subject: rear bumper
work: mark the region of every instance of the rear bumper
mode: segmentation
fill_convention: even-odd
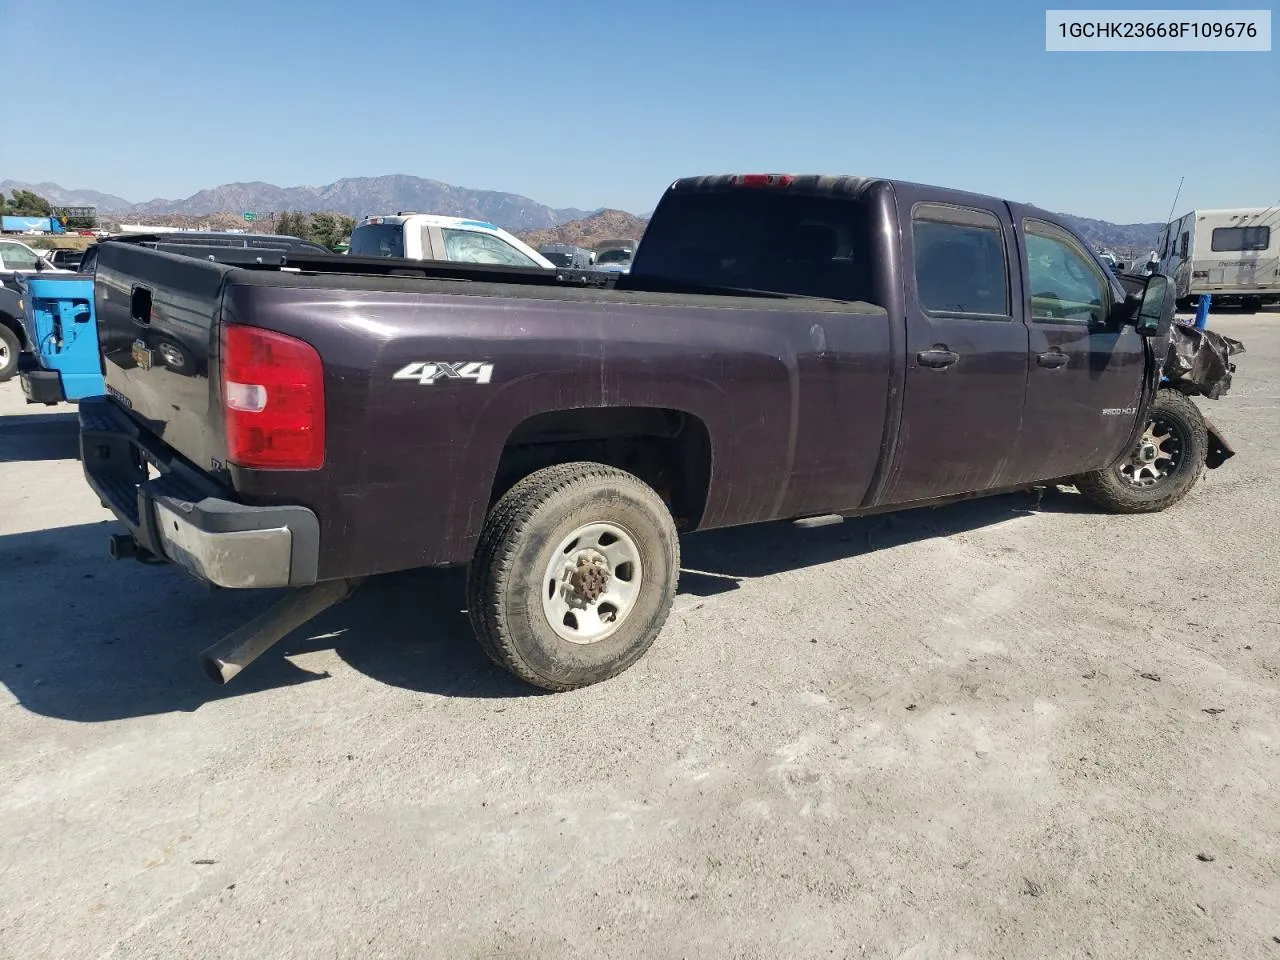
[[[263,588],[312,585],[316,582],[319,551],[319,523],[314,513],[302,506],[249,506],[230,499],[227,491],[138,425],[107,398],[90,398],[79,403],[81,458],[86,480],[102,502],[127,527],[138,544],[151,554],[176,563],[198,579],[226,588]]]
[[[60,372],[35,368],[34,370],[23,370],[20,374],[21,388],[28,403],[38,403],[53,404],[63,402],[67,399]]]

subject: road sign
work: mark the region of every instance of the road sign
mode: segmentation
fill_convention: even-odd
[[[257,216],[256,212],[246,211],[243,214],[243,219],[248,222],[256,221]]]

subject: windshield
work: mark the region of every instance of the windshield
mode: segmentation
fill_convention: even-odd
[[[740,188],[732,191],[673,193],[664,198],[649,225],[632,273],[695,285],[759,290],[833,299],[873,301],[868,232],[869,215],[864,202],[832,196],[809,196],[778,191]]]
[[[623,264],[631,262],[632,258],[632,251],[625,249],[614,249],[607,250],[599,254],[596,260],[596,264],[603,264],[616,263]]]
[[[351,234],[349,255],[356,256],[391,258],[405,258],[405,251],[402,224],[369,224],[358,226]]]

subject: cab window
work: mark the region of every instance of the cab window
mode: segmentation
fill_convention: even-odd
[[[446,258],[450,261],[528,267],[539,267],[536,262],[497,236],[480,232],[445,228],[441,230],[445,246]]]
[[[1110,294],[1109,284],[1088,255],[1070,235],[1040,221],[1026,220],[1024,224],[1032,322],[1102,324],[1106,319]]]
[[[1010,318],[1007,260],[1002,227],[998,219],[988,211],[938,204],[920,204],[913,211],[912,222],[917,298],[922,309],[931,314],[971,315],[975,318]]]
[[[0,261],[6,270],[25,271],[35,270],[38,255],[18,244],[6,242],[0,244]]]

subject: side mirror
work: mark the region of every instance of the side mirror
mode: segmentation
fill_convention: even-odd
[[[1117,262],[1116,266],[1116,270],[1123,273],[1127,269],[1128,265],[1124,262]]]
[[[48,268],[51,265],[42,257],[37,255],[34,268],[36,272],[40,272]]]
[[[1175,292],[1168,278],[1162,274],[1153,274],[1146,279],[1134,328],[1140,335],[1150,338],[1162,338],[1168,334],[1172,323],[1175,310]]]

